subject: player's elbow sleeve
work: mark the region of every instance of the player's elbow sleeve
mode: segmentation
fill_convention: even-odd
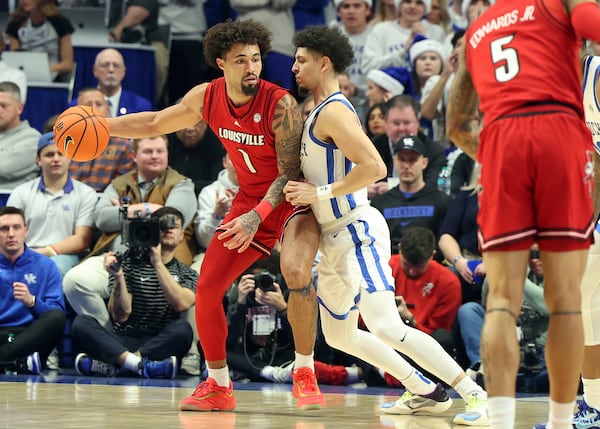
[[[572,9],[571,14],[571,23],[576,33],[579,37],[592,40],[600,43],[600,9],[595,2],[585,2],[579,4]]]

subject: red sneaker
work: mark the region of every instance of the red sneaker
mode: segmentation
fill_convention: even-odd
[[[325,399],[318,386],[314,372],[310,368],[304,367],[302,368],[294,369],[292,374],[293,384],[293,395],[297,400],[297,407],[304,410],[313,409],[317,409],[325,407]]]
[[[181,400],[179,404],[179,410],[184,411],[230,411],[235,409],[236,405],[236,401],[233,392],[233,387],[230,380],[230,387],[223,387],[218,385],[214,379],[209,377],[205,382],[200,383],[191,395]]]

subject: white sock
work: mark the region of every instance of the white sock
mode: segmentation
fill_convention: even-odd
[[[348,385],[349,384],[355,383],[359,381],[359,368],[354,366],[350,367],[346,367],[347,373],[347,377],[346,381]]]
[[[141,363],[142,359],[137,355],[132,353],[128,353],[126,356],[125,361],[123,365],[124,368],[137,374],[141,375],[142,371],[141,367]]]
[[[208,368],[208,376],[214,379],[218,386],[226,387],[230,387],[230,379],[228,366],[227,365],[224,367],[216,369]]]
[[[433,392],[436,387],[436,383],[430,380],[414,368],[409,375],[409,376],[403,379],[399,380],[411,393],[418,395],[427,395]]]
[[[575,401],[567,403],[561,403],[551,400],[550,399],[549,406],[549,410],[548,429],[572,429],[573,426],[572,423]]]
[[[487,397],[487,395],[483,389],[478,385],[469,377],[465,376],[453,389],[463,398],[463,400],[467,401],[468,397],[472,392],[476,392],[485,396],[481,397]]]
[[[305,355],[295,352],[294,369],[303,368],[303,367],[307,367],[314,371],[314,357],[313,359],[314,352],[309,355]]]
[[[516,410],[516,399],[513,397],[496,396],[488,398],[488,414],[490,425],[490,429],[514,429]]]
[[[600,410],[600,379],[590,379],[582,378],[585,402],[591,407]]]

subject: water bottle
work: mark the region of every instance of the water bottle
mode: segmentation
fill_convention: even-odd
[[[14,343],[15,341],[15,337],[14,333],[10,333],[8,334],[8,338],[7,342],[10,343]]]
[[[447,166],[444,166],[441,170],[439,174],[437,182],[437,186],[439,190],[446,193],[446,194],[450,195],[451,191],[451,182],[450,171]]]

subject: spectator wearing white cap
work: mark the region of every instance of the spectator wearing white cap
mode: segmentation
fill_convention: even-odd
[[[416,37],[425,37],[443,43],[446,35],[441,26],[429,22],[423,18],[429,12],[431,0],[394,0],[398,14],[396,21],[386,21],[376,24],[367,37],[363,54],[362,63],[363,73],[367,73],[371,70],[392,66],[410,67],[408,55],[409,50]]]
[[[433,134],[432,138],[437,141],[441,141],[445,139],[445,108],[449,98],[449,94],[450,90],[458,64],[458,53],[460,48],[464,42],[464,30],[460,30],[455,32],[451,42],[453,49],[449,56],[447,56],[441,74],[430,76],[421,88],[421,120],[426,120],[431,121]]]
[[[387,101],[395,95],[407,93],[412,96],[413,88],[412,78],[408,69],[401,67],[388,67],[380,70],[371,70],[367,75],[367,87],[366,96],[369,107],[379,103]]]
[[[409,51],[409,55],[411,64],[411,73],[415,86],[414,97],[418,102],[422,102],[422,89],[430,77],[435,76],[439,76],[443,69],[445,55],[442,44],[434,40],[429,39],[425,39],[417,42],[412,45]],[[425,134],[430,138],[434,138],[433,127],[431,119],[420,117],[420,123]]]
[[[372,27],[368,24],[372,14],[372,0],[334,0],[334,3],[340,23],[339,28],[343,34],[347,36],[354,52],[354,60],[347,70],[350,80],[357,88],[361,94],[364,94],[367,88],[366,74],[363,72],[361,64],[364,47],[367,37]]]

